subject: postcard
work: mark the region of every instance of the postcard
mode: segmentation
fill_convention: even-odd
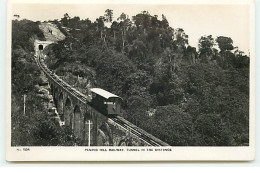
[[[255,15],[253,0],[189,0],[185,1],[175,0],[130,1],[110,0],[103,1],[79,0],[49,0],[45,1],[35,0],[8,0],[7,12],[7,109],[6,160],[11,161],[247,161],[254,160],[255,154]]]

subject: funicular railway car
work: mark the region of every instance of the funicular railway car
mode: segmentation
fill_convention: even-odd
[[[116,115],[120,115],[121,113],[121,106],[122,98],[118,96],[100,88],[93,88],[92,87],[91,92],[92,97],[91,104],[95,109],[104,114],[108,116],[108,117],[112,117]]]

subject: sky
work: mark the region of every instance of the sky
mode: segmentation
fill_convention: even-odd
[[[45,21],[56,19],[61,19],[65,13],[68,13],[70,17],[78,16],[82,19],[88,18],[93,21],[100,16],[103,16],[106,9],[112,9],[114,14],[114,21],[123,12],[131,17],[143,11],[147,11],[152,15],[156,15],[160,16],[164,14],[168,21],[170,26],[174,28],[183,28],[185,32],[189,37],[189,44],[192,46],[197,47],[199,38],[205,35],[211,35],[215,38],[218,36],[225,36],[233,38],[233,45],[237,47],[248,55],[249,51],[250,25],[249,21],[250,14],[248,5],[180,5],[182,4],[174,5],[168,5],[170,4],[162,5],[132,4],[57,4],[13,4],[12,9],[13,14],[17,14],[20,15],[20,19],[27,19],[35,21]]]

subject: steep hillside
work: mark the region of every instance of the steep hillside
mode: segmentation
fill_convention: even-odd
[[[51,23],[48,23],[44,22],[39,24],[39,28],[41,29],[44,34],[44,36],[46,39],[47,40],[56,42],[57,41],[63,40],[65,39],[65,35],[59,30],[57,26]]]
[[[54,146],[69,145],[71,146],[76,144],[75,139],[70,129],[60,127],[55,120],[50,117],[50,112],[48,112],[50,98],[47,91],[49,90],[46,79],[42,74],[35,62],[34,58],[34,39],[45,40],[44,33],[39,28],[38,23],[28,20],[14,20],[12,23],[12,64],[11,79],[12,85],[11,92],[11,129],[12,127],[11,136],[11,146]]]
[[[233,39],[227,36],[219,36],[215,39],[210,35],[200,37],[198,49],[189,45],[188,36],[182,28],[172,28],[163,14],[161,20],[156,16],[150,15],[146,10],[130,18],[124,12],[115,20],[107,20],[113,18],[112,13],[101,16],[94,21],[87,19],[82,20],[78,17],[70,18],[67,13],[58,23],[63,27],[68,28],[69,36],[51,47],[47,61],[49,67],[69,82],[76,85],[81,81],[80,87],[85,90],[89,80],[92,85],[102,88],[118,95],[123,98],[124,117],[139,127],[159,138],[172,146],[245,146],[249,144],[249,65],[250,57],[246,56],[233,45]],[[110,22],[111,27],[106,27],[106,22]]]

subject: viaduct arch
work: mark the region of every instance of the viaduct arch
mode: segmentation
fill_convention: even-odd
[[[66,126],[70,126],[72,128],[73,117],[74,115],[73,116],[72,105],[71,101],[68,97],[65,102],[64,115],[65,124]]]
[[[82,128],[83,130],[83,124],[81,118],[82,120],[82,115],[80,107],[77,105],[76,105],[74,109],[74,127],[73,129],[76,137],[81,138],[82,138],[81,131]]]

